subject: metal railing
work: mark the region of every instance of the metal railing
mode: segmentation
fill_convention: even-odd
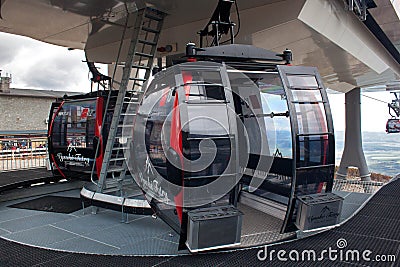
[[[5,137],[0,139],[0,171],[6,171],[22,169],[28,169],[33,168],[46,167],[48,163],[47,140],[45,137],[29,138],[23,138]]]
[[[374,181],[364,181],[353,179],[335,179],[334,182],[333,187],[333,191],[357,192],[362,193],[373,193],[375,192],[386,183],[382,182]]]

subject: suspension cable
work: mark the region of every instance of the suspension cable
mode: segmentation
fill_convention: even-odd
[[[387,102],[376,98],[372,97],[362,94],[360,95],[374,100],[380,102],[387,104],[391,104]]]

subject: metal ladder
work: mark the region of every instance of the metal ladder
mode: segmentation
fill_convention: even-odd
[[[150,77],[159,37],[162,27],[165,14],[150,7],[146,7],[137,11],[137,15],[127,56],[123,70],[121,83],[119,83],[119,89],[115,104],[111,100],[105,110],[113,110],[113,114],[103,157],[99,180],[97,183],[97,192],[102,193],[109,187],[115,188],[116,184],[122,195],[122,188],[124,180],[126,180],[127,164],[128,159],[124,156],[124,152],[128,147],[128,141],[122,139],[123,129],[127,127],[132,128],[136,114],[136,110],[143,92],[142,89],[144,82]],[[124,124],[127,120],[132,123]],[[101,127],[105,130],[105,124]]]

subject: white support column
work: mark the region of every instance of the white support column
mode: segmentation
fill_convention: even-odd
[[[345,140],[344,149],[340,165],[337,174],[337,179],[346,179],[347,174],[347,170],[349,166],[357,167],[360,173],[360,176],[363,181],[370,181],[370,175],[367,164],[366,162],[362,145],[361,122],[361,111],[360,88],[355,88],[345,94],[346,123],[345,134]]]

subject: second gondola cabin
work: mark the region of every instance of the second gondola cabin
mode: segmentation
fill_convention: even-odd
[[[91,176],[96,179],[99,177],[104,150],[105,142],[107,139],[108,129],[111,121],[113,110],[105,110],[105,104],[107,100],[109,91],[97,91],[97,92],[63,98],[53,103],[50,112],[49,119],[48,136],[49,158],[55,175],[59,175],[67,179],[72,179],[89,180]],[[112,97],[110,101],[116,101]]]

